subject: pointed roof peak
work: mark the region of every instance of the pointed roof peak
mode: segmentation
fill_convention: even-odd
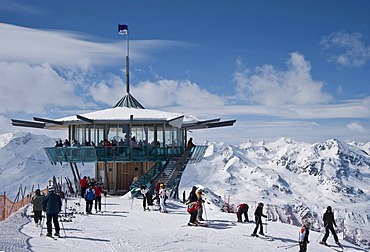
[[[125,93],[127,94],[123,96],[114,107],[125,107],[130,108],[145,109],[144,106],[141,105],[139,101],[134,98],[130,93]]]

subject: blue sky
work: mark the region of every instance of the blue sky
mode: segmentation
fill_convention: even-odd
[[[11,127],[10,118],[29,120],[36,116],[52,119],[74,114],[113,106],[125,93],[125,76],[126,36],[117,34],[117,24],[127,24],[129,28],[130,52],[130,91],[146,108],[190,114],[202,119],[219,117],[224,120],[237,118],[237,123],[232,127],[192,132],[196,141],[223,141],[236,144],[246,141],[275,140],[282,137],[308,142],[324,141],[333,138],[366,142],[370,141],[370,68],[370,17],[368,13],[370,2],[365,0],[295,1],[286,0],[254,1],[239,0],[227,1],[196,0],[180,1],[152,1],[148,0],[134,1],[16,1],[0,0],[0,88],[0,133],[29,129]]]

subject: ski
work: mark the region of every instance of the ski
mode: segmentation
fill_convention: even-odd
[[[328,244],[320,242],[318,243],[329,248],[335,251],[342,252],[344,251],[344,247],[343,246],[339,244],[340,245],[336,244],[337,245]]]
[[[55,241],[59,239],[56,237],[50,236],[44,235],[46,236],[40,235],[46,238],[49,238],[55,240]]]
[[[265,236],[261,235],[250,235],[242,234],[245,236],[250,237],[254,237],[259,238],[263,240],[270,241],[274,241],[274,238],[269,236],[263,235]]]
[[[201,223],[195,224],[189,223],[186,225],[181,226],[184,227],[211,227],[206,223]]]

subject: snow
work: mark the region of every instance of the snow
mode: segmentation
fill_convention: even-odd
[[[186,225],[190,217],[186,210],[185,205],[176,200],[169,199],[167,207],[168,215],[155,210],[148,212],[142,211],[142,199],[131,199],[130,195],[103,197],[103,214],[83,215],[75,214],[71,222],[62,222],[61,238],[56,241],[40,235],[41,229],[36,227],[30,217],[32,213],[30,205],[0,223],[0,251],[66,251],[75,249],[79,251],[253,251],[286,251],[282,246],[295,245],[298,238],[299,226],[303,218],[309,218],[313,222],[308,251],[333,251],[317,243],[323,237],[321,217],[327,205],[332,205],[338,225],[338,235],[347,251],[368,251],[343,240],[343,225],[347,228],[356,228],[358,238],[369,240],[369,206],[370,180],[369,144],[347,143],[336,140],[329,140],[324,143],[311,144],[299,143],[286,139],[281,139],[275,142],[245,143],[235,146],[224,143],[206,143],[209,147],[204,158],[200,163],[188,165],[183,175],[180,187],[180,196],[184,190],[187,196],[193,184],[205,188],[206,193],[205,216],[210,227],[190,227]],[[16,194],[20,184],[28,186],[27,193],[31,185],[45,187],[48,180],[55,176],[71,176],[69,166],[51,165],[41,148],[54,145],[54,140],[48,137],[22,133],[12,135],[6,134],[0,136],[0,170],[2,181],[0,186],[2,191],[7,191],[7,196]],[[220,211],[225,200],[235,205],[245,201],[250,206],[249,219],[253,221],[253,213],[257,203],[261,201],[265,203],[264,211],[270,218],[264,232],[275,239],[270,241],[249,237],[254,228],[254,223],[237,223],[235,214]],[[69,197],[67,203],[67,212],[71,212],[70,207],[75,208],[77,212],[84,212],[85,201],[78,198]],[[80,172],[85,175],[92,176],[93,168],[86,165],[80,167]],[[333,244],[333,239],[330,234],[328,243]],[[289,250],[298,250],[298,246]]]
[[[131,199],[127,196],[109,196],[103,199],[103,213],[88,215],[75,214],[71,222],[61,222],[61,238],[55,240],[45,237],[45,223],[41,234],[41,228],[35,226],[32,220],[24,216],[19,218],[26,218],[28,223],[21,228],[20,232],[31,238],[27,241],[27,249],[34,251],[166,251],[281,251],[287,246],[297,244],[299,227],[268,221],[264,228],[265,233],[275,241],[270,241],[259,238],[249,237],[255,227],[253,223],[237,223],[235,214],[222,212],[214,203],[206,204],[204,216],[207,220],[209,227],[192,227],[186,226],[190,216],[186,211],[185,205],[176,200],[167,200],[168,215],[155,210],[143,212],[142,199]],[[333,250],[317,243],[324,234],[311,231],[308,247],[309,251],[331,251]],[[83,212],[85,204],[80,198],[69,198],[67,202],[67,213],[70,207],[76,208],[77,212]],[[345,241],[341,241],[347,251],[367,251]],[[22,211],[31,215],[31,207],[27,207]],[[331,235],[328,240],[328,244],[335,244]],[[298,250],[298,245],[291,250]],[[249,211],[249,215],[251,218],[253,213]],[[80,203],[79,207],[76,203]]]

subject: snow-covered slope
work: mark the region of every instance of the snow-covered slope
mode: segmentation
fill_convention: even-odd
[[[61,176],[67,176],[73,179],[71,170],[68,165],[52,165],[48,159],[43,149],[45,147],[52,147],[55,143],[54,139],[44,135],[36,135],[28,133],[19,132],[12,134],[12,133],[0,135],[0,175],[1,179],[0,188],[1,193],[6,192],[6,195],[9,199],[14,200],[21,185],[23,189],[26,187],[26,193],[30,192],[32,186],[35,188],[39,187],[44,189],[47,185],[49,180],[54,176],[60,177]],[[93,173],[93,170],[85,169],[83,166],[80,172],[85,171],[89,174]]]
[[[232,205],[244,201],[254,205],[260,201],[267,203],[270,216],[273,220],[299,225],[303,219],[309,218],[314,220],[313,228],[319,230],[323,225],[321,219],[323,213],[328,205],[333,207],[340,231],[345,229],[347,238],[358,242],[369,243],[370,201],[370,161],[368,145],[352,143],[350,144],[334,139],[321,143],[312,144],[296,142],[282,138],[275,142],[243,143],[238,146],[232,146],[225,143],[210,143],[205,158],[198,164],[190,165],[185,172],[182,187],[191,187],[189,183],[202,184],[213,189],[218,194],[230,199]]]

